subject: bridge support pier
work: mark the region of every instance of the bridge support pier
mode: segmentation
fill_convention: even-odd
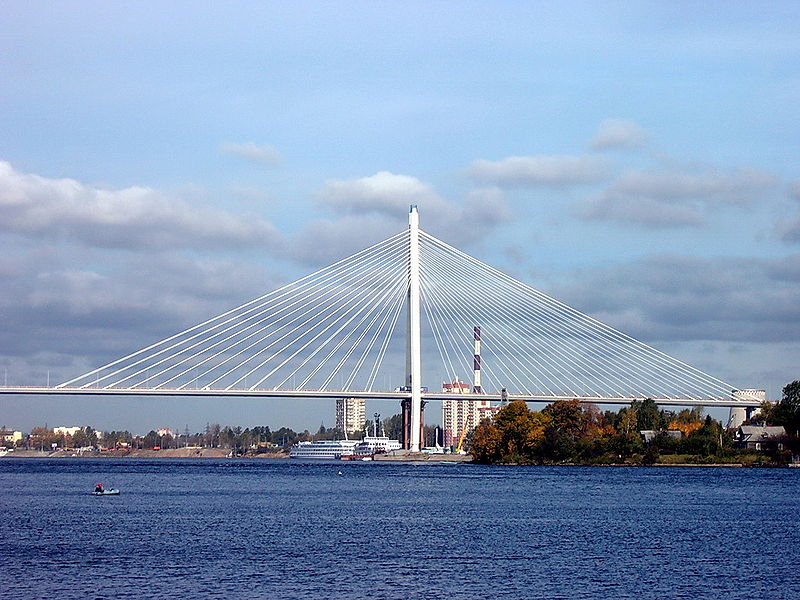
[[[411,414],[411,398],[407,398],[400,401],[402,426],[401,440],[402,448],[406,450],[410,450],[411,438],[410,440]]]
[[[407,301],[407,378],[408,389],[411,393],[410,406],[410,413],[409,450],[417,453],[420,449],[420,443],[422,424],[421,355],[420,289],[419,222],[419,217],[416,205],[411,205],[409,215],[409,260],[408,273],[409,281]]]
[[[412,426],[411,411],[412,403],[411,399],[407,398],[401,401],[402,429],[401,439],[402,449],[411,450],[412,436]],[[420,447],[424,447],[424,410],[427,403],[423,400],[420,405],[420,424],[418,433],[420,442]]]

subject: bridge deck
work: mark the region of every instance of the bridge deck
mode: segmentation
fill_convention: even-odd
[[[98,396],[145,396],[216,397],[220,398],[247,397],[313,399],[358,398],[381,400],[400,400],[411,397],[411,392],[379,391],[342,391],[250,389],[126,388],[24,387],[0,387],[0,394],[23,395]],[[523,400],[531,402],[550,402],[576,399],[588,403],[611,405],[629,404],[635,400],[643,401],[646,397],[618,396],[613,397],[535,394],[527,395],[507,394],[508,400]],[[658,405],[681,406],[758,407],[761,403],[756,400],[742,400],[730,398],[659,398],[652,398]],[[422,392],[422,399],[427,401],[455,399],[477,401],[499,401],[503,399],[500,394],[458,394],[435,392]]]

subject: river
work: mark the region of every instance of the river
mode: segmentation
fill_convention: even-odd
[[[633,598],[640,600],[673,598],[800,599],[800,469],[565,467],[491,467],[474,465],[311,462],[265,460],[5,459],[0,460],[0,598],[105,598],[315,598],[435,599],[526,598],[538,599]],[[89,493],[99,480],[122,491],[120,496],[94,497]]]

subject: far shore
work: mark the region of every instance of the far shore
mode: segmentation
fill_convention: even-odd
[[[215,459],[288,459],[288,453],[266,453],[231,456],[230,449],[189,447],[185,448],[155,450],[129,449],[98,452],[15,450],[0,457],[0,460],[17,458],[26,459],[54,459],[85,458],[91,459],[116,458],[149,459],[196,459],[200,458]],[[716,468],[775,468],[798,467],[798,464],[784,465],[761,463],[748,464],[742,463],[658,463],[647,465],[632,463],[582,464],[563,463],[543,466],[639,467]],[[374,461],[410,462],[474,464],[471,455],[417,453],[401,452],[374,456]],[[509,463],[502,466],[541,466],[539,465],[518,465]]]
[[[207,448],[187,447],[185,448],[156,450],[134,449],[127,449],[104,451],[89,451],[85,452],[73,451],[63,451],[15,450],[6,454],[2,458],[136,458],[230,458],[231,449],[217,448]],[[243,456],[246,458],[288,458],[288,454],[280,453],[262,453]]]

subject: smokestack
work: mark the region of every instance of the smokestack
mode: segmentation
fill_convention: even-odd
[[[482,391],[480,373],[481,360],[480,341],[481,331],[480,326],[474,326],[474,364],[473,387],[473,393],[480,394]]]

